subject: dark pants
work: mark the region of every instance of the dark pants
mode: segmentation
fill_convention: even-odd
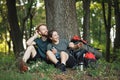
[[[77,60],[71,55],[69,55],[69,57],[66,63],[66,67],[72,68],[77,65]]]

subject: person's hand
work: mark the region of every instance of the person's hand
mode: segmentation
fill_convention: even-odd
[[[69,45],[70,48],[74,48],[75,46],[73,42],[70,42]]]
[[[35,37],[36,39],[39,35],[38,30],[35,30],[34,38]]]
[[[82,41],[81,43],[80,41],[77,45],[78,48],[82,47],[83,45]]]
[[[57,49],[54,48],[54,47],[50,50],[54,53],[52,54],[56,54],[57,53]]]

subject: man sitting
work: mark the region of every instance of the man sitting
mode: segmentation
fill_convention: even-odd
[[[24,63],[27,63],[28,59],[32,58],[32,60],[40,59],[43,60],[47,61],[46,54],[47,48],[47,44],[48,46],[49,40],[47,39],[48,31],[48,30],[45,24],[42,24],[38,25],[38,27],[36,29],[34,36],[31,37],[27,42],[28,47],[27,48],[25,52],[21,61],[20,62],[20,71],[23,72],[28,70],[28,66]]]

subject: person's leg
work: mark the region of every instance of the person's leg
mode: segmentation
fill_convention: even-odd
[[[66,66],[66,61],[68,60],[69,56],[66,52],[62,51],[60,54],[61,59],[61,63],[65,64]]]
[[[58,62],[59,62],[55,55],[51,52],[53,51],[47,51],[47,53],[46,53],[49,60],[55,64]]]
[[[26,64],[27,61],[30,57],[31,55],[33,59],[35,57],[37,53],[35,48],[33,47],[35,46],[28,46],[24,54],[22,60],[21,58],[19,65],[20,65],[19,68],[20,66],[20,71],[23,72],[25,72],[30,69]]]
[[[66,67],[73,68],[75,68],[77,64],[77,60],[73,57],[75,56],[69,55],[69,57],[66,63]]]
[[[66,71],[66,63],[69,57],[69,55],[65,52],[63,50],[60,54],[61,63],[59,68],[62,72]]]
[[[33,47],[35,46],[30,45],[32,46],[28,46],[23,56],[23,58],[22,58],[25,63],[27,62],[27,61],[30,57],[31,55],[33,59],[35,57],[37,53],[35,48]]]

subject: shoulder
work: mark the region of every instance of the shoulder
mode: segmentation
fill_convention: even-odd
[[[47,42],[50,43],[51,43],[51,41],[48,37],[47,39]]]
[[[60,41],[64,42],[68,40],[65,39],[60,39]]]
[[[40,40],[42,39],[39,37],[35,39],[35,41]]]
[[[50,42],[47,46],[47,50],[50,50],[52,48],[52,44]]]
[[[46,46],[51,47],[53,45],[50,43]]]
[[[69,41],[65,39],[60,39],[60,42],[69,43]]]
[[[34,40],[36,43],[42,43],[43,42],[41,38],[39,37]]]

